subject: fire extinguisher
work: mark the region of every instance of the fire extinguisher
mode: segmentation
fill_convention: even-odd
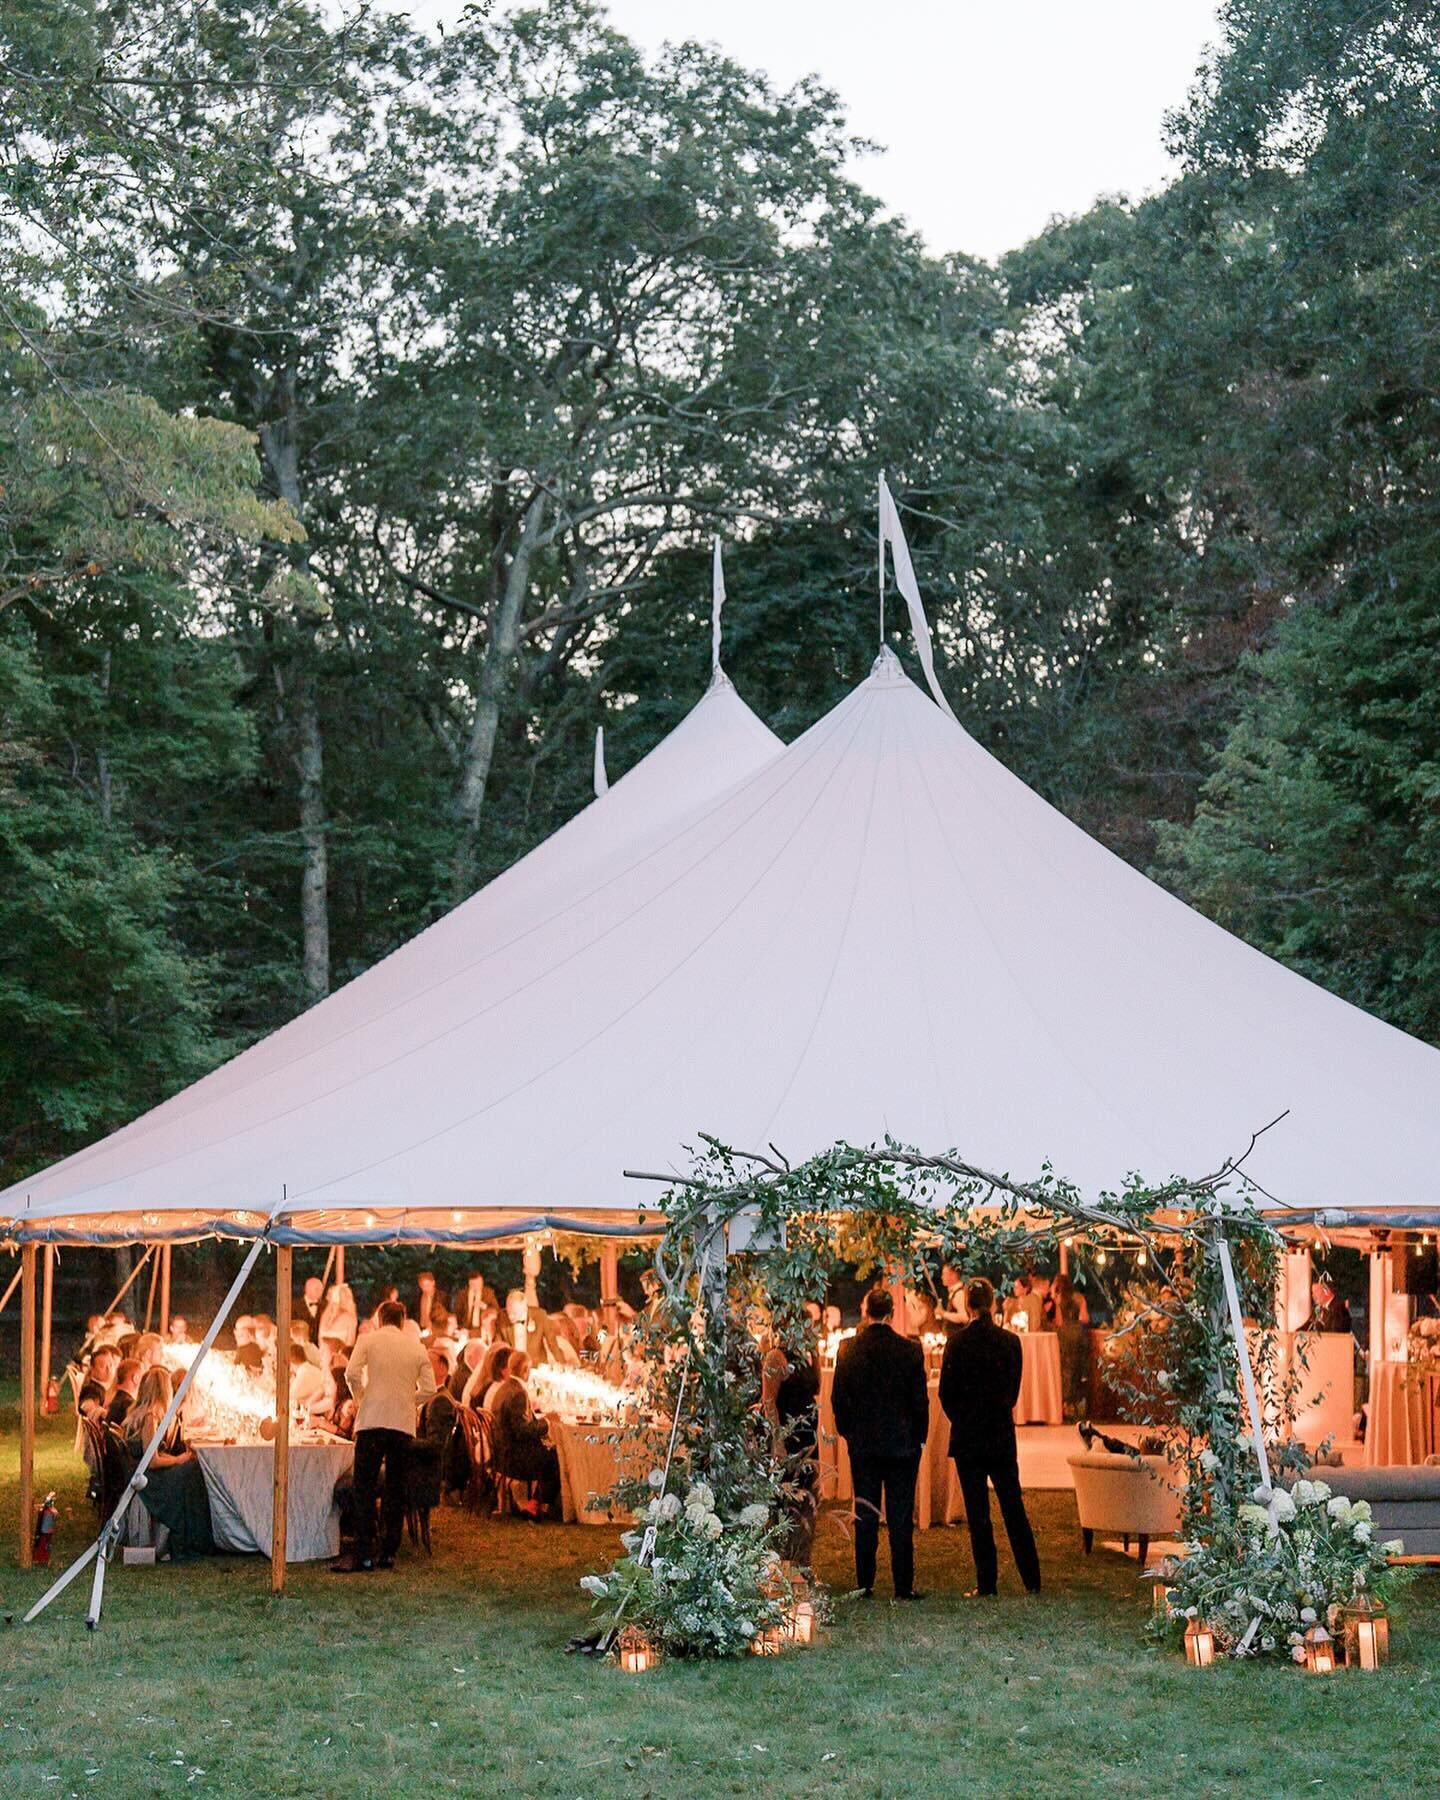
[[[43,1410],[46,1415],[56,1415],[60,1409],[60,1402],[58,1380],[52,1375],[47,1381],[44,1394],[43,1405]]]
[[[32,1562],[37,1565],[45,1565],[50,1562],[51,1544],[57,1518],[56,1497],[52,1490],[45,1497],[38,1511],[32,1548]]]

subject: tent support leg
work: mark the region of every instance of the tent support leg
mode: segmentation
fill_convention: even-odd
[[[338,1244],[335,1248],[334,1279],[336,1284],[342,1284],[346,1281],[345,1266],[345,1247]]]
[[[147,1254],[151,1259],[151,1270],[147,1293],[143,1331],[148,1334],[151,1330],[158,1283],[159,1259],[155,1253],[158,1247],[153,1244],[147,1248]]]
[[[614,1239],[606,1239],[602,1244],[600,1264],[600,1302],[603,1325],[609,1341],[613,1341],[618,1328],[618,1245]]]
[[[160,1272],[159,1331],[162,1338],[168,1338],[171,1302],[171,1271],[172,1245],[167,1242],[160,1247]]]
[[[287,1562],[291,1347],[292,1285],[292,1247],[282,1244],[275,1251],[276,1381],[276,1431],[274,1443],[271,1578],[272,1593],[278,1596],[284,1594]]]
[[[231,1287],[204,1336],[191,1365],[185,1373],[125,1489],[94,1544],[68,1568],[24,1616],[23,1623],[30,1624],[92,1560],[99,1560],[92,1588],[91,1609],[85,1622],[92,1630],[99,1621],[104,1566],[117,1543],[125,1513],[133,1497],[144,1487],[146,1472],[182,1406],[205,1357],[230,1314],[267,1239],[263,1236],[256,1237]],[[29,1534],[25,1534],[23,1566],[28,1566]],[[33,1261],[31,1265],[31,1316],[33,1321]],[[33,1257],[33,1246],[26,1246],[26,1254]],[[24,1471],[22,1458],[22,1497],[24,1493]],[[33,1407],[33,1378],[29,1390]],[[22,1389],[22,1426],[25,1394]]]
[[[20,1367],[20,1471],[19,1494],[19,1566],[26,1570],[32,1565],[32,1551],[36,1406],[35,1336],[36,1320],[35,1274],[36,1246],[27,1243],[22,1250],[22,1301]]]
[[[50,1381],[52,1361],[53,1291],[54,1286],[55,1246],[48,1242],[43,1246],[40,1357],[37,1391],[42,1405]]]

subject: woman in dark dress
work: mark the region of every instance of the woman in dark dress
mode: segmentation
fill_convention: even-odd
[[[537,1518],[555,1505],[561,1492],[558,1453],[549,1442],[546,1420],[536,1416],[526,1382],[531,1366],[529,1355],[518,1350],[510,1355],[503,1377],[489,1405],[494,1417],[493,1463],[498,1473],[506,1478],[532,1483],[536,1495],[522,1510]]]
[[[778,1343],[772,1343],[761,1355],[761,1404],[773,1428],[775,1454],[786,1462],[788,1532],[780,1548],[783,1558],[809,1574],[818,1508],[818,1401],[820,1389],[819,1354],[812,1350],[808,1359],[791,1358]]]
[[[169,1554],[178,1560],[215,1551],[208,1495],[200,1462],[185,1444],[178,1415],[149,1465],[141,1500],[155,1522],[169,1529]],[[159,1428],[172,1396],[172,1379],[169,1369],[160,1363],[146,1370],[123,1426],[123,1438],[130,1454],[137,1462]]]

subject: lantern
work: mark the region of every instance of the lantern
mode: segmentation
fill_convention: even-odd
[[[781,1652],[785,1632],[781,1626],[776,1626],[757,1632],[750,1642],[750,1653],[761,1656],[778,1656]]]
[[[1171,1591],[1165,1584],[1163,1580],[1156,1580],[1152,1585],[1152,1604],[1155,1614],[1163,1620],[1169,1618],[1170,1608],[1170,1597]]]
[[[1184,1638],[1187,1661],[1193,1666],[1204,1668],[1213,1665],[1215,1650],[1215,1641],[1212,1629],[1198,1618],[1192,1618],[1186,1626]]]
[[[814,1604],[807,1598],[798,1597],[787,1611],[786,1620],[786,1633],[791,1641],[798,1644],[808,1645],[813,1642],[816,1624],[816,1616]]]
[[[660,1659],[658,1648],[646,1634],[635,1626],[629,1626],[620,1631],[615,1644],[615,1654],[620,1668],[626,1673],[637,1673],[649,1671],[656,1667]]]
[[[1322,1625],[1317,1624],[1307,1630],[1304,1637],[1304,1666],[1308,1673],[1327,1674],[1335,1671],[1336,1665],[1334,1640],[1328,1630]]]
[[[1337,1609],[1337,1624],[1346,1664],[1364,1671],[1374,1671],[1389,1658],[1388,1617],[1383,1606],[1377,1605],[1368,1593],[1362,1590],[1348,1603]]]

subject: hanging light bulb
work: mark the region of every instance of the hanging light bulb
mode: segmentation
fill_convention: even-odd
[[[1148,1253],[1143,1247],[1138,1251],[1136,1260],[1138,1265],[1142,1267],[1146,1266],[1148,1262]]]

